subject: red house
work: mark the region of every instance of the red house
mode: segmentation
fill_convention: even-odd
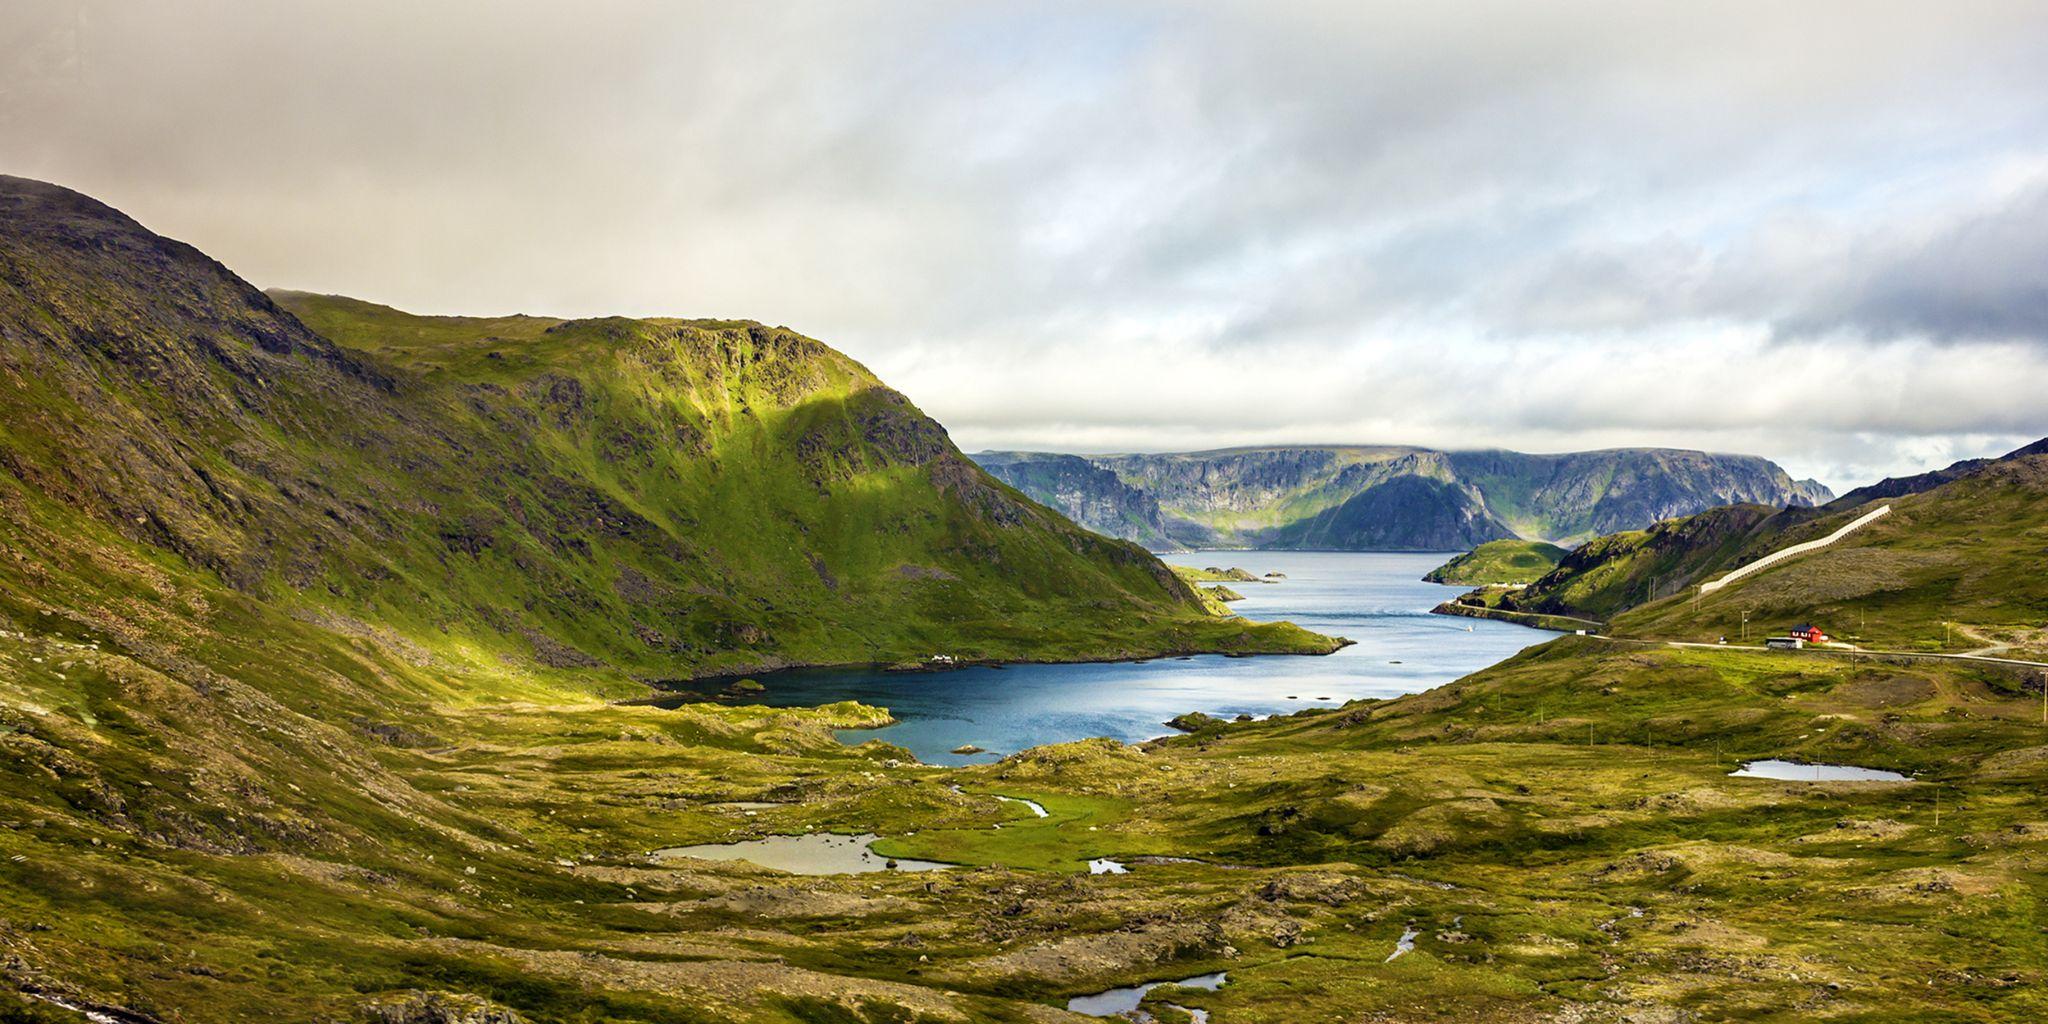
[[[1818,627],[1807,624],[1802,624],[1794,627],[1790,632],[1788,636],[1812,644],[1819,644],[1829,642],[1829,636]]]

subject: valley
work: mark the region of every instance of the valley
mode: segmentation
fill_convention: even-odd
[[[1202,528],[1308,546],[1598,534],[1513,593],[1518,608],[1599,620],[1612,636],[1553,635],[1425,612],[1453,590],[1420,579],[1450,553],[1187,552],[1193,583],[1136,544],[1091,533],[961,456],[943,429],[854,361],[796,332],[740,320],[419,317],[354,299],[257,290],[209,258],[73,191],[0,178],[0,973],[0,1021],[204,1022],[901,1024],[1101,1021],[1101,1011],[1227,1024],[1363,1021],[2024,1020],[2048,1015],[2037,909],[2048,878],[2048,732],[2041,675],[2026,665],[1756,650],[1717,638],[1807,621],[1901,652],[2033,651],[2048,615],[2048,455],[2028,450],[1839,504],[1761,464],[1646,449],[1572,456],[1311,449],[1168,459],[1146,486],[1156,494],[1226,470],[1291,494],[1298,519],[1233,509]],[[1894,510],[1836,542],[1700,595],[1697,584],[1856,520],[1875,501]],[[1512,496],[1583,462],[1610,484],[1584,503]],[[1366,510],[1414,507],[1449,532],[1400,533]],[[1674,464],[1764,492],[1678,487]],[[1240,592],[1224,615],[1192,588],[1221,584]],[[697,698],[653,702],[656,681]]]

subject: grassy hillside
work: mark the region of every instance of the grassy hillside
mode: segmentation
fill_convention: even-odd
[[[1763,570],[1693,602],[1681,594],[1634,608],[1615,620],[1615,627],[1647,635],[1701,637],[1738,634],[1746,612],[1753,634],[1761,628],[1776,633],[1798,621],[1812,620],[1837,635],[1859,637],[1867,646],[1956,651],[1980,648],[2006,638],[2038,643],[2033,634],[2048,623],[2048,543],[2048,455],[2003,459],[1927,492],[1888,499],[1894,511],[1834,545]],[[1824,535],[1870,507],[1846,509],[1770,537],[1768,550]]]
[[[640,679],[804,662],[993,657],[1076,658],[1191,650],[1327,650],[1333,642],[1293,628],[1210,616],[1201,597],[1143,550],[1084,532],[975,470],[928,419],[850,360],[794,333],[745,322],[423,318],[352,300],[259,293],[207,258],[73,192],[0,178],[0,681],[0,1019],[73,1019],[35,992],[133,1020],[517,1020],[470,1004],[505,1003],[534,1020],[761,1021],[1015,1017],[1010,996],[971,984],[945,996],[912,983],[909,960],[863,974],[846,968],[881,945],[871,934],[767,954],[747,940],[701,938],[750,914],[715,904],[747,886],[731,869],[647,871],[643,852],[754,826],[722,802],[777,794],[808,801],[803,824],[825,829],[985,822],[996,802],[958,793],[919,765],[915,796],[871,782],[901,751],[842,747],[831,730],[886,722],[881,709],[645,708],[603,702],[647,692]]]
[[[1426,581],[1453,585],[1527,584],[1550,572],[1567,553],[1567,549],[1541,541],[1501,540],[1483,544],[1450,560],[1424,577]]]
[[[54,187],[9,178],[0,189],[6,376],[0,378],[1,467],[26,489],[218,575],[236,588],[319,615],[356,616],[415,638],[449,637],[560,668],[608,664],[649,677],[760,670],[786,664],[1013,658],[1097,658],[1183,650],[1320,650],[1328,645],[1293,628],[1217,621],[1184,584],[1141,548],[1089,534],[986,476],[953,447],[940,427],[850,359],[789,330],[736,321],[418,317],[356,301],[281,293],[282,306],[190,248],[157,236],[103,205]]]
[[[1513,596],[1518,609],[1609,620],[1617,633],[1698,640],[1776,634],[1799,621],[1813,620],[1837,636],[1860,638],[1866,645],[1935,651],[1963,651],[2011,645],[2018,650],[2048,650],[2048,639],[2039,635],[2048,619],[2048,583],[2036,569],[2048,558],[2048,456],[2022,451],[2001,459],[1976,462],[1922,478],[1919,487],[1890,487],[1891,497],[1815,510],[1731,506],[1597,539],[1572,552],[1552,571]],[[1778,549],[1827,535],[1881,504],[1890,504],[1894,512],[1827,548],[1795,557],[1708,594],[1698,595],[1698,586]]]
[[[1519,608],[1605,620],[1629,608],[1663,596],[1686,592],[1724,567],[1771,550],[1784,527],[1814,518],[1808,510],[1775,511],[1761,506],[1741,505],[1716,508],[1688,517],[1660,522],[1646,529],[1608,535],[1594,539],[1567,554],[1557,566],[1516,595]]]
[[[1183,585],[1132,548],[1088,536],[972,473],[906,403],[815,342],[755,324],[429,319],[344,301],[284,295],[318,331],[207,261],[66,192],[0,182],[0,1020],[77,1021],[77,1006],[131,1024],[296,1020],[423,1024],[1082,1024],[1065,1001],[1110,987],[1228,971],[1220,990],[1154,989],[1145,1009],[1164,1022],[1206,1010],[1220,1024],[1322,1021],[2030,1020],[2048,1014],[2048,948],[2033,910],[2048,879],[2048,744],[2038,680],[1987,664],[1885,662],[1565,637],[1431,693],[1197,730],[1137,748],[1091,739],[957,769],[922,765],[885,743],[842,745],[834,731],[884,723],[884,709],[621,705],[641,674],[731,663],[689,647],[727,635],[752,658],[844,649],[867,607],[935,614],[917,627],[958,646],[1263,635],[1201,612]],[[2037,614],[2036,584],[2012,572],[2041,553],[2039,460],[1901,501],[1863,600],[1968,605],[1982,617]],[[808,876],[650,853],[670,846],[806,833],[879,834],[878,853],[953,862],[946,872]],[[1912,783],[1828,784],[1729,778],[1736,763],[1761,756],[1836,761],[1914,772]],[[1005,592],[974,560],[1055,576]],[[932,606],[890,578],[943,587]],[[878,650],[928,637],[861,633]],[[757,499],[729,477],[761,476]]]

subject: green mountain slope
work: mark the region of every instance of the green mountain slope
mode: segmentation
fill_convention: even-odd
[[[1527,584],[1551,571],[1569,553],[1564,548],[1538,541],[1503,540],[1485,543],[1439,566],[1424,577],[1426,581],[1454,585]]]
[[[2048,582],[2037,569],[2048,561],[2048,455],[2031,446],[1999,459],[1976,461],[1887,488],[1863,504],[1774,511],[1755,506],[1729,506],[1588,542],[1516,596],[1522,610],[1610,619],[1615,630],[1653,636],[1703,639],[1776,632],[1809,618],[1836,635],[1859,636],[1869,645],[1966,651],[2014,637],[2026,644],[2048,618]],[[1883,503],[1894,511],[1829,547],[1803,554],[1703,596],[1696,587],[1781,548],[1826,536]]]
[[[886,747],[844,747],[831,731],[887,721],[879,708],[653,707],[608,703],[648,692],[640,680],[789,663],[967,657],[1097,657],[1179,650],[1328,650],[1325,637],[1210,615],[1194,591],[1139,548],[1086,533],[975,470],[932,422],[850,360],[792,332],[742,322],[420,318],[357,301],[259,293],[208,258],[72,191],[0,178],[0,1020],[76,1020],[44,995],[128,1021],[302,1020],[798,1021],[841,1012],[988,1020],[1016,1014],[1012,997],[964,984],[951,995],[905,983],[901,968],[847,969],[885,941],[867,933],[764,958],[745,941],[704,937],[758,916],[740,909],[675,909],[735,886],[730,868],[648,870],[645,850],[724,837],[743,821],[725,800],[813,800],[790,830],[951,825],[983,832],[998,806]]]
[[[1556,455],[1535,455],[1497,450],[1452,452],[1393,446],[1299,446],[1166,454],[1083,456],[987,451],[974,457],[993,473],[1032,495],[1065,510],[1084,526],[1160,549],[1207,546],[1379,550],[1463,550],[1498,538],[1574,541],[1736,502],[1811,506],[1831,496],[1813,481],[1795,481],[1763,458],[1661,449],[1624,449]]]
[[[2048,521],[2048,455],[2002,459],[1928,491],[1887,499],[1894,511],[1827,548],[1797,556],[1692,601],[1683,593],[1634,607],[1615,620],[1615,628],[1645,635],[1701,637],[1738,634],[1747,614],[1750,633],[1780,633],[1793,624],[1810,620],[1832,633],[1876,647],[1959,651],[1983,647],[1998,638],[2017,638],[2030,645],[2048,617]],[[1706,580],[1768,551],[1826,535],[1871,507],[1874,503],[1785,528],[1752,543],[1702,576]]]
[[[189,247],[153,235],[111,209],[56,187],[10,179],[0,188],[5,289],[4,471],[24,488],[215,573],[248,592],[377,622],[413,636],[451,636],[562,666],[608,664],[654,677],[757,670],[785,664],[908,661],[943,652],[961,658],[1089,658],[1196,649],[1311,650],[1321,645],[1297,630],[1215,621],[1185,585],[1142,549],[1085,532],[991,479],[958,453],[940,427],[850,359],[788,330],[734,321],[420,318],[356,301],[283,293],[281,306]]]

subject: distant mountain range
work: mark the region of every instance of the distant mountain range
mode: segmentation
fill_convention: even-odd
[[[1724,505],[1814,506],[1833,499],[1829,489],[1813,480],[1795,481],[1777,465],[1760,457],[1668,449],[1621,449],[1541,455],[1502,450],[1446,451],[1412,447],[1358,446],[1240,448],[1190,453],[1099,455],[990,451],[970,456],[991,474],[1092,530],[1164,551],[1207,547],[1360,550],[1464,550],[1495,539],[1521,538],[1566,544]]]

